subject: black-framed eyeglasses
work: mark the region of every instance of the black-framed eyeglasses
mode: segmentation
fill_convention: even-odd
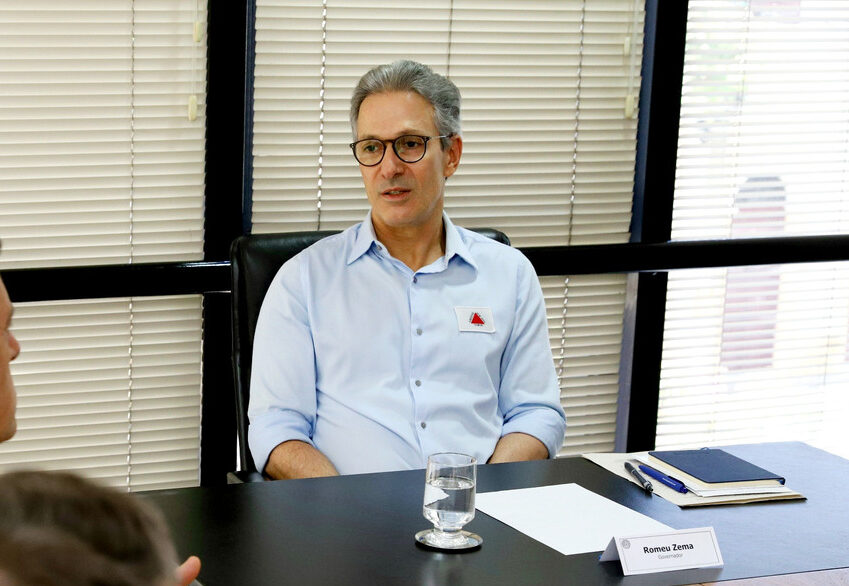
[[[449,138],[454,135],[429,136],[411,135],[403,135],[391,140],[382,140],[374,138],[361,139],[350,144],[354,156],[360,165],[371,167],[380,164],[385,155],[387,143],[391,143],[395,153],[400,160],[407,163],[414,163],[419,161],[425,156],[428,142],[432,139],[438,139]]]

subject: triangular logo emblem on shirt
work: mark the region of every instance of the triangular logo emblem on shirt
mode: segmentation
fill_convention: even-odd
[[[454,306],[459,332],[471,332],[494,333],[495,328],[492,309],[487,307]]]

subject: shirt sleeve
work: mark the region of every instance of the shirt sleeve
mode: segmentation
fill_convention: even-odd
[[[300,255],[285,263],[273,280],[261,307],[254,339],[248,415],[250,421],[249,434],[249,448],[260,472],[264,469],[271,451],[283,441],[298,440],[314,445],[311,439],[316,415],[315,368],[314,349],[308,316],[308,305],[301,267],[304,258]]]
[[[499,406],[504,417],[501,436],[516,432],[528,434],[540,440],[548,449],[549,457],[555,457],[563,442],[566,428],[566,418],[560,403],[560,392],[549,341],[543,294],[537,277],[530,262],[523,255],[517,271],[517,295],[515,319],[501,362],[501,383],[499,391]]]

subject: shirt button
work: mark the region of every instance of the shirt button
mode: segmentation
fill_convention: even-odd
[[[420,336],[421,334],[422,336],[422,330],[421,328],[417,328],[416,330],[416,334]]]
[[[420,427],[423,429],[425,429],[427,426],[426,422],[422,421],[420,424]]]
[[[421,382],[420,380],[416,380],[415,383],[416,386],[419,387],[421,386]]]
[[[417,283],[417,278],[415,275],[412,280],[413,283]]]

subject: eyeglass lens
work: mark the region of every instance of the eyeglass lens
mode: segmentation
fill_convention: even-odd
[[[421,160],[425,153],[427,140],[423,137],[414,135],[405,135],[394,140],[393,148],[397,156],[404,162],[411,163]],[[384,142],[377,139],[367,139],[355,142],[354,149],[355,156],[360,163],[367,166],[375,165],[382,160],[386,146]]]

